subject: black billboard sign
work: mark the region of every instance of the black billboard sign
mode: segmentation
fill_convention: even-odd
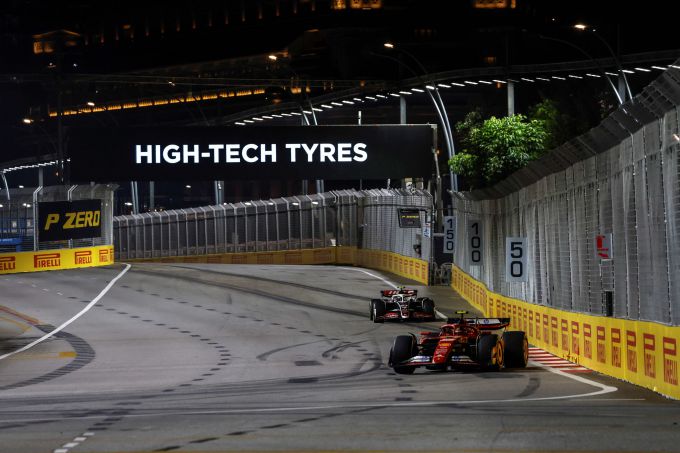
[[[433,140],[432,125],[378,125],[374,126],[216,127],[74,128],[69,132],[68,153],[70,159],[71,179],[75,182],[137,180],[220,180],[313,179],[381,179],[426,176],[431,174]]]
[[[39,222],[38,227],[39,229],[38,236],[40,242],[88,238],[101,236],[101,200],[77,200],[79,201],[38,202]]]
[[[416,209],[399,209],[399,226],[402,228],[421,228],[420,211]]]

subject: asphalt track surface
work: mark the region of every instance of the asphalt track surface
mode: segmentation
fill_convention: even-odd
[[[397,375],[385,365],[394,335],[436,328],[437,324],[374,324],[367,319],[368,300],[390,284],[400,284],[395,276],[354,268],[298,266],[171,265],[136,264],[95,304],[91,303],[125,267],[119,264],[104,268],[1,276],[0,294],[0,356],[30,343],[92,305],[88,311],[50,338],[25,351],[0,360],[0,453],[74,452],[229,451],[445,451],[463,452],[624,451],[680,451],[680,403],[598,373],[566,373],[532,363],[526,369],[495,372],[417,372],[411,376]],[[434,295],[440,312],[450,314],[466,305],[447,288],[420,288]]]

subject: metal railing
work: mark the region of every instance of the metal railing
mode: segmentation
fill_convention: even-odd
[[[0,253],[70,248],[104,245],[108,245],[113,243],[112,221],[113,217],[113,196],[116,185],[76,185],[72,186],[51,186],[32,188],[10,189],[9,200],[5,189],[0,192]],[[101,224],[101,236],[95,238],[75,239],[60,241],[40,241],[35,226],[35,221],[39,216],[39,202],[84,200],[85,199],[98,199],[102,201]]]
[[[426,223],[431,212],[432,198],[429,193],[420,190],[412,192],[391,189],[362,191],[346,190],[310,195],[235,203],[114,217],[113,223],[116,259],[143,259],[195,255],[309,249],[336,246],[352,246],[390,251],[406,256],[430,260],[430,242],[421,229],[398,229],[398,209],[407,207],[421,209],[422,224]]]
[[[455,264],[494,291],[534,303],[567,310],[675,325],[680,325],[680,72],[676,65],[670,68],[631,102],[625,104],[591,131],[561,146],[545,157],[488,190],[462,194],[454,202],[457,221]],[[505,237],[527,237],[528,280],[524,282],[505,282]],[[471,262],[471,249],[466,232],[468,219],[479,219],[484,225],[482,266]],[[611,234],[613,259],[602,259],[598,254],[596,236]]]

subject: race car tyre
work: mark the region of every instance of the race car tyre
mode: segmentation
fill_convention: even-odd
[[[381,323],[385,321],[383,317],[385,313],[385,304],[382,300],[378,299],[372,299],[370,305],[370,319],[375,323]]]
[[[526,368],[528,361],[528,342],[525,331],[508,331],[503,334],[503,340],[505,352],[505,366],[512,368]]]
[[[416,347],[415,346],[414,338],[409,335],[401,335],[396,337],[390,354],[390,362],[392,365],[395,372],[399,374],[411,374],[415,371],[415,367],[411,366],[398,366],[396,365],[409,359],[414,356]]]
[[[499,342],[498,336],[494,334],[489,334],[487,335],[483,335],[479,338],[477,347],[478,353],[478,363],[486,370],[498,371],[503,367],[504,361],[504,354],[502,342]]]
[[[428,298],[424,298],[422,301],[423,312],[433,317],[435,316],[435,305],[433,300]]]

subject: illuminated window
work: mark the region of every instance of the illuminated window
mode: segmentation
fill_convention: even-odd
[[[382,6],[382,0],[350,0],[350,8],[355,9],[362,9],[366,10],[373,9],[380,9]]]
[[[33,50],[34,54],[49,53],[55,52],[54,51],[54,42],[52,41],[34,41],[33,46]]]
[[[474,0],[473,5],[475,9],[512,9],[516,8],[516,0]]]
[[[433,29],[416,29],[415,31],[415,35],[422,38],[428,38],[432,37],[433,33]]]
[[[129,24],[124,24],[123,26],[122,24],[123,36],[128,39],[133,40],[134,40],[134,28]]]
[[[342,10],[346,9],[347,5],[345,0],[333,0],[331,5],[331,9],[336,10]]]
[[[487,56],[483,58],[484,63],[487,65],[495,65],[497,61],[497,57],[495,56]]]

